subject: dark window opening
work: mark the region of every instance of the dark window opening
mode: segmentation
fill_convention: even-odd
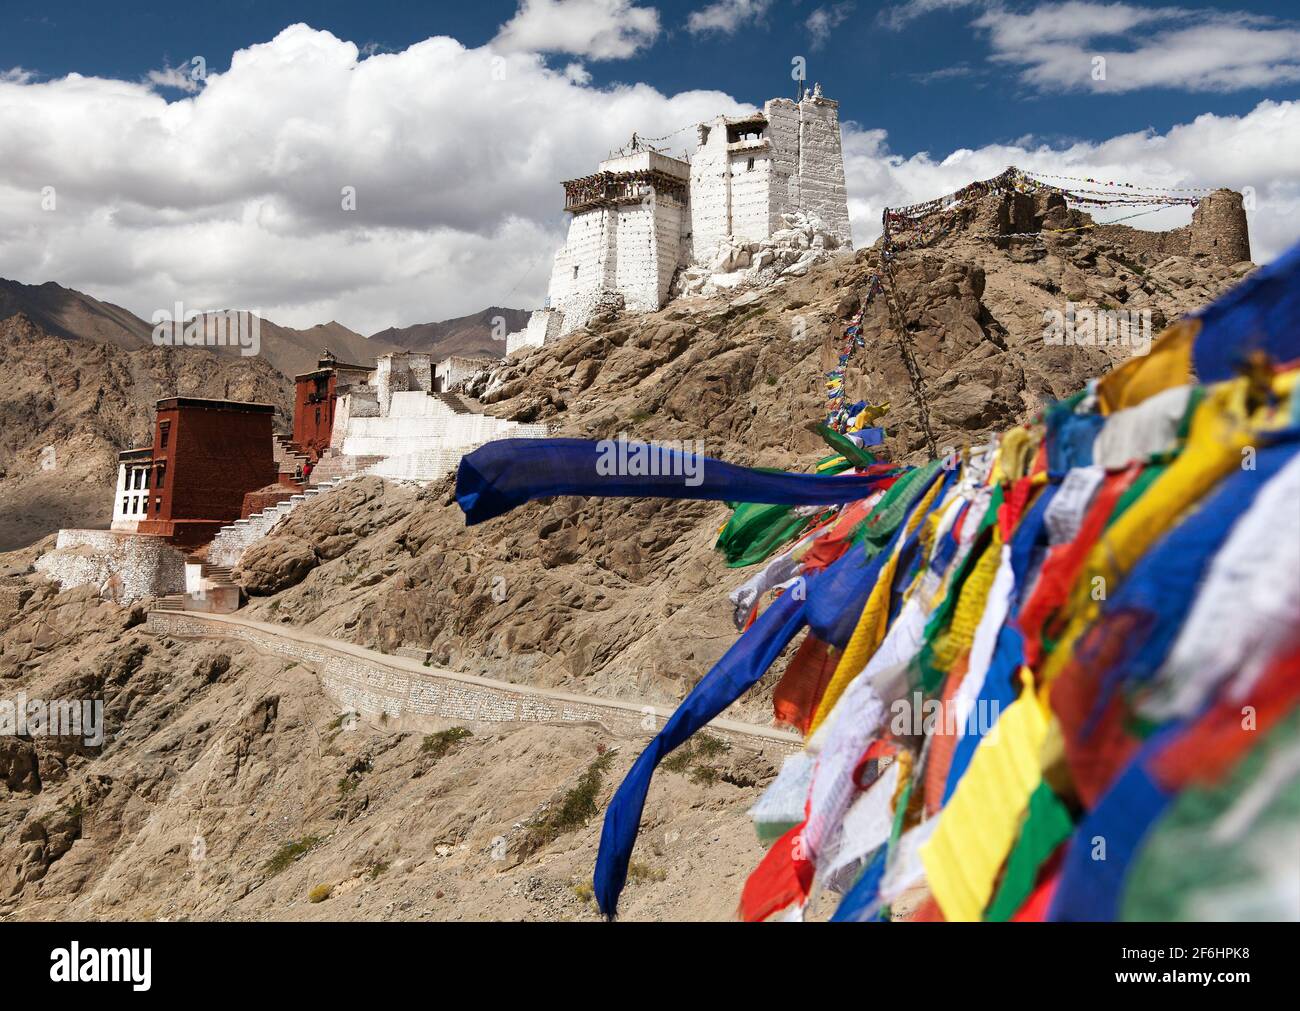
[[[166,471],[166,463],[162,463],[157,466],[155,474],[155,488],[162,488],[164,483]]]
[[[573,268],[573,277],[576,281],[579,275],[579,266],[575,265]]]
[[[169,438],[170,422],[162,422],[160,425],[160,447],[165,449],[168,445]]]
[[[747,160],[747,171],[751,171],[754,169],[755,161],[754,157]]]
[[[156,497],[154,501],[154,509],[155,513],[161,513],[161,504],[162,500],[161,497]]]

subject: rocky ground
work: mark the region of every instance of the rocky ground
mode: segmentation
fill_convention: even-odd
[[[101,749],[54,745],[46,738],[0,740],[0,916],[33,917],[563,919],[595,916],[588,887],[603,806],[640,746],[589,726],[499,728],[456,739],[449,726],[346,725],[308,671],[230,644],[159,641],[139,628],[140,615],[75,592],[60,595],[26,572],[39,546],[0,559],[0,696],[104,697],[112,739]],[[424,489],[361,478],[306,504],[245,556],[239,574],[253,595],[248,614],[390,651],[404,644],[432,649],[436,665],[596,694],[669,703],[681,697],[736,638],[725,593],[744,578],[711,550],[726,506],[653,500],[556,500],[466,530],[448,481]],[[1149,309],[1158,325],[1202,304],[1248,269],[1155,255],[1088,231],[1008,239],[1004,212],[992,207],[929,250],[902,253],[892,264],[892,298],[872,301],[864,317],[865,344],[848,372],[849,396],[889,404],[887,449],[898,459],[920,460],[935,446],[971,443],[1076,390],[1122,355],[1107,349],[1047,345],[1042,315],[1067,303]],[[812,428],[824,415],[822,382],[881,252],[870,248],[812,265],[806,274],[763,289],[680,299],[649,316],[615,314],[481,377],[472,390],[485,410],[575,436],[700,441],[706,454],[756,466],[805,467],[825,451]],[[756,755],[696,753],[656,777],[624,910],[630,918],[728,918],[760,850],[743,814],[776,770]],[[772,689],[761,685],[727,715],[764,722]]]
[[[469,730],[435,722],[397,726],[346,717],[327,701],[311,671],[234,644],[172,641],[144,633],[141,609],[124,610],[81,590],[60,594],[37,584],[8,599],[0,681],[5,699],[103,699],[108,736],[101,748],[42,736],[0,740],[0,919],[591,919],[597,916],[589,885],[601,810],[640,747],[595,725],[528,725]],[[731,915],[741,873],[762,855],[743,813],[775,771],[770,761],[738,749],[708,749],[678,761],[656,779],[624,909],[627,919],[723,919]]]

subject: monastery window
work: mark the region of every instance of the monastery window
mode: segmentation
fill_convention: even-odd
[[[161,463],[156,467],[155,480],[155,488],[162,488],[164,483],[166,471],[166,463]]]
[[[129,511],[128,504],[130,498],[124,497],[122,501],[122,512],[125,516]]]
[[[755,159],[751,157],[747,161],[747,166],[746,171],[753,171],[755,163]]]
[[[154,513],[161,513],[161,504],[162,500],[161,497],[156,497],[154,501]]]
[[[575,265],[573,268],[573,279],[577,279],[579,275],[579,265]]]
[[[165,421],[160,423],[160,447],[165,449],[168,445],[170,426],[170,422]]]

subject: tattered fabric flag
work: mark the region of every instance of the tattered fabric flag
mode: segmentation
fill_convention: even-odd
[[[615,915],[618,898],[625,884],[628,868],[652,774],[662,759],[731,704],[760,679],[804,624],[804,601],[798,594],[788,593],[779,597],[720,659],[710,672],[698,683],[636,761],[611,800],[606,813],[593,881],[594,891],[600,910],[608,917]],[[816,575],[809,579],[809,591],[815,593]]]
[[[462,458],[457,474],[456,498],[470,526],[492,519],[535,499],[561,495],[587,495],[605,497],[649,497],[790,505],[818,505],[848,502],[866,497],[880,485],[883,476],[837,477],[765,471],[740,466],[650,443],[616,440],[558,439],[511,439],[492,441]]]
[[[1300,244],[1270,263],[1252,272],[1241,282],[1196,314],[1201,324],[1192,347],[1192,363],[1201,383],[1211,383],[1233,377],[1252,353],[1263,352],[1276,362],[1287,363],[1300,357],[1300,332],[1295,324],[1300,312]]]

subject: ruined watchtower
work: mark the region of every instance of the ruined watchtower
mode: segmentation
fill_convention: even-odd
[[[1251,259],[1251,254],[1247,221],[1242,194],[1228,189],[1219,189],[1210,194],[1200,202],[1194,210],[1190,230],[1190,255],[1207,255],[1220,264],[1230,265]]]

